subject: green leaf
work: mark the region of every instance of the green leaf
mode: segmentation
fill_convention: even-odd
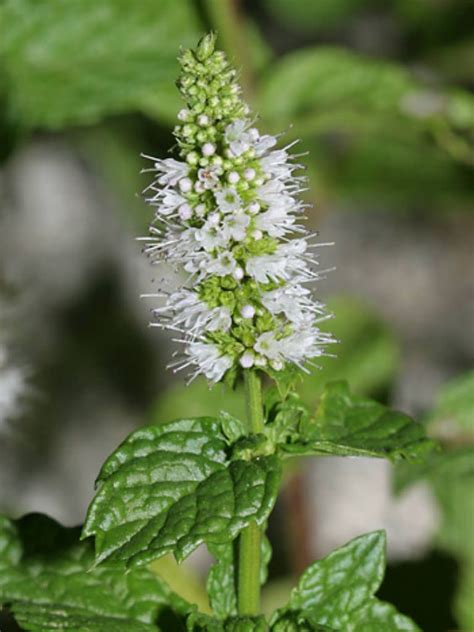
[[[305,32],[317,32],[334,26],[348,19],[355,13],[362,8],[370,4],[370,0],[318,0],[318,2],[294,2],[294,0],[265,0],[264,7],[287,28],[289,26]]]
[[[310,159],[319,167],[311,175],[312,186],[317,186],[319,196],[335,194],[341,199],[350,198],[351,204],[383,199],[388,201],[431,204],[441,207],[454,202],[467,206],[470,188],[457,162],[472,162],[472,150],[464,132],[453,121],[451,112],[461,101],[470,121],[469,130],[473,128],[474,99],[468,93],[457,90],[436,92],[415,79],[401,66],[364,57],[349,51],[332,47],[319,47],[290,53],[273,64],[261,83],[259,102],[261,113],[275,131],[293,125],[289,133],[291,138],[302,138],[310,152]]]
[[[441,389],[437,398],[434,410],[428,417],[427,421],[433,429],[433,432],[439,437],[448,441],[456,438],[464,432],[470,436],[464,438],[474,440],[474,371],[471,371],[449,382]]]
[[[187,632],[266,632],[267,628],[266,619],[262,616],[253,616],[230,617],[223,621],[217,618],[195,612],[189,615],[187,619]]]
[[[455,484],[464,477],[474,477],[474,446],[467,446],[429,455],[423,463],[415,464],[400,464],[395,471],[394,487],[396,492],[400,492],[421,479],[426,478],[436,485],[437,481],[446,486]]]
[[[126,629],[135,632],[158,629],[156,625],[162,613],[171,609],[183,615],[189,610],[189,606],[169,589],[159,577],[147,569],[135,569],[127,573],[122,566],[109,564],[90,570],[94,557],[92,542],[79,542],[80,529],[63,527],[50,518],[42,515],[31,514],[15,522],[0,516],[0,604],[9,606],[23,629],[38,632],[50,632],[55,629],[74,630],[78,632],[99,632]]]
[[[457,593],[455,598],[454,609],[457,620],[461,630],[467,630],[474,629],[474,602],[472,598],[474,591],[474,560],[462,565],[460,570]]]
[[[378,531],[358,537],[308,568],[302,576],[297,586],[292,592],[288,606],[279,616],[288,612],[302,613],[313,625],[326,625],[332,628],[346,632],[394,632],[398,630],[419,631],[418,627],[406,617],[397,613],[393,607],[378,601],[373,596],[379,587],[383,578],[385,566],[385,532]]]
[[[399,613],[394,606],[388,603],[372,598],[366,605],[358,610],[354,615],[351,621],[351,626],[346,632],[396,632],[394,631],[420,632],[418,626],[411,620],[407,617]]]
[[[317,363],[320,369],[304,376],[296,389],[305,404],[311,408],[315,408],[325,384],[333,380],[346,380],[357,395],[371,395],[386,389],[393,379],[398,368],[399,350],[395,337],[379,316],[361,300],[348,297],[335,297],[327,301],[327,308],[335,317],[324,323],[324,331],[330,332],[338,342],[334,349],[335,357],[319,357]]]
[[[94,123],[111,114],[134,111],[140,111],[160,119],[173,120],[181,102],[174,84],[178,71],[176,59],[180,47],[194,44],[199,35],[198,19],[192,3],[185,0],[178,2],[171,0],[131,2],[124,0],[69,0],[63,3],[52,0],[8,0],[0,4],[0,56],[7,78],[10,108],[25,127],[42,127],[58,129],[73,125]]]
[[[151,414],[151,421],[158,424],[162,419],[187,418],[211,415],[217,417],[221,414],[222,409],[238,419],[246,419],[245,401],[243,388],[238,387],[234,390],[217,383],[211,390],[207,381],[203,378],[198,378],[188,386],[178,383],[173,385],[158,398]]]
[[[417,85],[407,72],[397,66],[376,60],[366,59],[349,51],[332,47],[320,46],[316,48],[297,51],[285,56],[278,62],[274,64],[262,82],[260,98],[261,114],[276,124],[288,123],[290,119],[306,117],[323,117],[336,109],[340,112],[349,110],[353,111],[355,116],[368,118],[369,112],[400,115],[401,97],[416,89]],[[280,89],[284,84],[285,90]]]
[[[211,606],[215,615],[223,619],[230,616],[237,614],[237,601],[235,581],[236,571],[236,558],[237,552],[235,546],[235,542],[223,545],[215,545],[210,547],[210,551],[216,559],[209,572],[207,580],[207,589]],[[261,564],[260,581],[262,586],[266,581],[268,572],[268,566],[272,552],[269,540],[265,536],[262,538],[261,553]]]
[[[131,434],[104,464],[98,480],[100,487],[89,509],[82,537],[96,535],[97,563],[108,558],[127,560],[131,565],[146,563],[172,551],[179,562],[203,542],[218,544],[229,542],[254,519],[260,525],[266,520],[274,504],[280,478],[279,460],[274,456],[245,461],[240,460],[228,461],[226,438],[222,431],[220,421],[212,418],[195,418],[146,427]]]
[[[271,632],[337,632],[333,629],[322,625],[314,624],[305,617],[303,613],[294,611],[283,612],[274,622],[271,627]]]
[[[357,538],[307,569],[303,574],[296,589],[292,592],[289,603],[291,608],[309,613],[317,613],[318,623],[328,624],[337,627],[343,627],[348,623],[349,614],[361,608],[378,589],[383,578],[385,566],[385,535],[383,531],[377,531]],[[343,612],[340,611],[343,603]]]
[[[300,429],[303,438],[279,444],[284,453],[292,455],[302,454],[383,457],[393,460],[403,459],[416,460],[422,458],[434,448],[434,442],[426,438],[423,426],[415,422],[405,414],[389,410],[384,406],[372,400],[350,394],[347,382],[331,382],[326,387],[314,417]]]

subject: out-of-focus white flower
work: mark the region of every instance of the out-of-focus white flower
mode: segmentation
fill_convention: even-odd
[[[27,372],[23,369],[11,363],[6,348],[0,344],[0,431],[4,428],[9,421],[19,416],[22,412],[25,395],[28,391]]]

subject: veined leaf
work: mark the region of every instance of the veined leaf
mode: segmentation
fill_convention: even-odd
[[[288,611],[285,612],[275,620],[271,627],[271,632],[337,632],[332,628],[318,624],[314,624],[305,617],[303,613],[295,611]]]
[[[124,0],[69,0],[63,3],[52,0],[8,0],[0,4],[0,22],[3,26],[0,37],[0,57],[7,77],[10,108],[25,128],[43,127],[58,129],[71,125],[95,123],[109,114],[139,111],[172,121],[181,102],[174,84],[178,69],[176,58],[180,46],[192,45],[199,35],[198,19],[191,2],[170,0],[131,2]]]
[[[212,418],[196,418],[145,427],[133,433],[109,458],[104,465],[98,480],[100,487],[90,507],[82,537],[95,535],[97,562],[109,558],[126,560],[129,564],[144,564],[171,551],[179,562],[192,552],[202,542],[221,544],[231,541],[252,521],[262,524],[267,518],[275,502],[280,476],[280,465],[276,456],[231,461],[227,459],[227,445],[220,421]]]
[[[304,427],[300,429],[304,439],[281,443],[282,452],[293,455],[303,454],[384,457],[393,460],[403,459],[416,460],[424,456],[434,448],[434,442],[426,438],[423,426],[401,412],[392,411],[372,400],[350,394],[347,382],[330,382],[325,388],[315,415]]]
[[[207,589],[211,606],[215,615],[223,619],[230,616],[237,614],[237,599],[235,582],[236,560],[235,556],[236,551],[233,543],[222,545],[215,545],[210,547],[210,551],[215,556],[216,560],[209,572],[207,580]],[[265,536],[262,538],[261,553],[261,564],[260,581],[262,585],[266,582],[268,571],[268,566],[272,552],[269,540]]]
[[[187,626],[186,628],[188,632],[266,632],[267,628],[266,619],[262,616],[242,616],[230,617],[223,621],[217,618],[195,612],[189,615],[187,619]]]
[[[380,531],[360,536],[309,567],[302,576],[298,585],[292,592],[288,606],[277,615],[281,617],[288,612],[300,613],[314,625],[323,625],[346,632],[394,632],[401,630],[414,632],[419,631],[418,627],[406,617],[400,614],[390,605],[379,601],[373,597],[380,585],[383,578],[385,566],[385,533]]]
[[[50,632],[55,629],[82,632],[106,632],[126,629],[132,632],[144,632],[158,629],[157,623],[162,612],[173,609],[179,618],[191,609],[186,602],[173,593],[161,579],[146,568],[125,572],[123,565],[109,564],[90,570],[94,557],[92,542],[79,542],[80,529],[63,527],[48,517],[33,513],[15,522],[0,516],[0,605],[8,605],[23,629],[38,632]]]

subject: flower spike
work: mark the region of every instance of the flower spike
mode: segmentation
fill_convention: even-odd
[[[324,305],[313,300],[306,284],[318,279],[316,256],[308,241],[312,237],[300,223],[306,205],[297,197],[303,190],[304,178],[294,174],[301,166],[293,161],[288,147],[276,149],[277,137],[261,133],[253,125],[249,108],[242,98],[236,72],[228,63],[224,54],[215,49],[215,34],[203,36],[195,50],[185,50],[179,57],[183,72],[177,83],[186,105],[178,114],[178,124],[175,128],[179,158],[152,159],[155,178],[146,190],[147,202],[156,210],[146,251],[154,263],[166,262],[189,273],[187,283],[168,294],[164,305],[153,310],[159,325],[174,332],[181,332],[181,358],[173,363],[174,371],[192,367],[191,379],[202,373],[212,382],[219,382],[229,372],[254,366],[273,374],[292,364],[304,370],[307,361],[324,354],[326,346],[334,341],[330,335],[321,331],[316,324],[327,318]]]

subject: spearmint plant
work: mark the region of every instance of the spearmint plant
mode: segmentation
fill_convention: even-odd
[[[104,463],[82,532],[62,527],[46,516],[30,515],[15,522],[5,517],[0,520],[0,600],[25,630],[123,631],[309,631],[382,632],[419,630],[416,624],[374,596],[384,576],[385,537],[382,531],[361,536],[307,568],[284,606],[267,618],[260,612],[260,595],[272,549],[264,531],[278,494],[284,460],[305,455],[367,456],[417,460],[434,447],[416,422],[375,402],[351,394],[345,382],[327,384],[316,411],[308,411],[299,400],[296,388],[298,376],[335,341],[319,327],[328,316],[323,305],[312,298],[309,287],[318,277],[314,250],[318,245],[302,224],[305,205],[297,198],[305,184],[287,147],[277,149],[277,138],[259,132],[240,94],[236,73],[215,46],[215,35],[206,35],[196,47],[181,54],[182,75],[177,83],[185,102],[175,129],[179,159],[152,159],[153,180],[145,194],[156,213],[144,248],[154,263],[176,269],[180,275],[169,288],[159,287],[154,309],[155,325],[171,331],[179,347],[171,364],[175,371],[187,370],[191,380],[202,373],[210,383],[245,381],[247,420],[229,416],[188,418],[144,427],[132,433]],[[210,608],[206,614],[174,592],[149,563],[171,552],[181,562],[204,542],[215,559],[206,581]],[[262,381],[270,386],[263,392]]]

